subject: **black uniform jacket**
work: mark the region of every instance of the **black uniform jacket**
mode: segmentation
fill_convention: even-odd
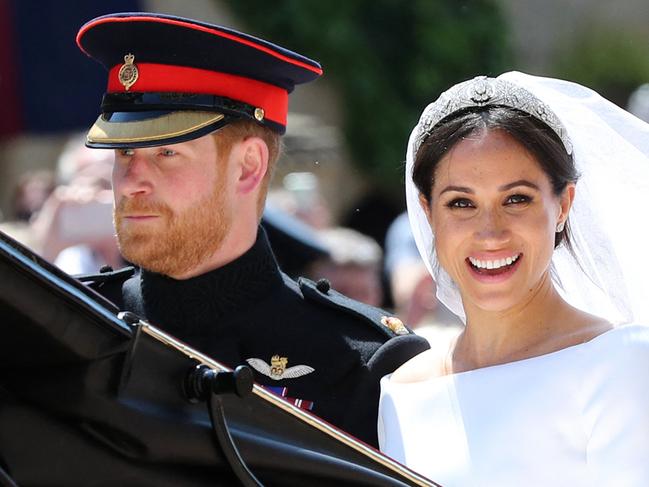
[[[263,229],[253,247],[239,258],[223,267],[188,280],[177,280],[144,270],[127,269],[84,278],[88,284],[124,310],[131,311],[230,368],[246,363],[254,369],[256,383],[274,388],[277,393],[373,446],[377,445],[376,425],[380,378],[394,370],[410,358],[428,348],[427,341],[402,328],[400,336],[385,325],[387,312],[352,300],[332,290],[325,281],[316,283],[302,278],[295,282],[279,270]]]

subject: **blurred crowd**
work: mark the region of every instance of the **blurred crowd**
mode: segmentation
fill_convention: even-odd
[[[69,274],[83,274],[97,272],[101,266],[121,267],[124,263],[117,248],[113,230],[111,178],[113,151],[97,151],[85,148],[83,135],[70,138],[59,157],[54,171],[40,170],[23,174],[14,191],[11,203],[13,219],[0,223],[0,229],[28,246]]]
[[[281,267],[292,277],[304,276],[314,280],[327,279],[334,289],[352,298],[374,306],[389,308],[418,333],[426,337],[433,346],[445,347],[461,327],[459,320],[437,300],[435,285],[420,256],[411,232],[407,214],[402,212],[388,227],[383,248],[375,239],[356,230],[337,226],[329,206],[323,197],[317,175],[307,172],[289,173],[270,193],[262,222]],[[113,151],[86,149],[83,135],[74,135],[67,143],[57,161],[55,171],[40,170],[23,173],[15,186],[11,199],[10,214],[0,221],[0,230],[26,245],[71,275],[95,273],[105,266],[117,268],[127,264],[119,254],[113,229],[111,179]],[[645,121],[649,121],[649,82],[639,87],[629,98],[627,110]]]
[[[278,210],[296,220],[291,226],[300,225],[300,231],[295,233],[298,241],[292,244],[310,248],[309,258],[302,261],[302,265],[296,268],[291,262],[299,251],[293,247],[285,257],[287,246],[277,245],[270,231],[271,244],[276,253],[281,267],[294,277],[304,276],[314,280],[327,279],[333,289],[354,299],[374,306],[385,307],[387,303],[397,316],[432,343],[446,346],[459,330],[460,321],[438,301],[435,294],[435,285],[418,252],[405,211],[393,221],[387,231],[383,249],[375,239],[354,229],[335,226],[328,206],[321,194],[317,177],[311,173],[291,173],[285,177],[280,188],[269,192],[266,213],[264,219],[267,227],[270,223],[268,214]]]

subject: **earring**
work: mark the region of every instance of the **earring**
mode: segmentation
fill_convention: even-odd
[[[565,223],[563,222],[559,222],[556,226],[556,233],[561,233],[564,229]]]

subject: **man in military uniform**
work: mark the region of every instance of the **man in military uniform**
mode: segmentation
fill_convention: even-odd
[[[112,14],[92,20],[82,27],[76,40],[81,49],[109,70],[108,88],[102,103],[102,113],[87,135],[88,147],[115,150],[113,185],[115,204],[114,217],[120,249],[125,258],[140,267],[90,276],[88,284],[125,310],[131,311],[230,367],[248,363],[255,371],[255,381],[374,446],[380,378],[429,346],[424,340],[410,333],[398,319],[336,293],[325,281],[291,280],[280,271],[259,222],[272,170],[280,149],[280,136],[285,130],[289,94],[295,85],[317,79],[323,72],[316,62],[265,41],[218,26],[159,14]]]

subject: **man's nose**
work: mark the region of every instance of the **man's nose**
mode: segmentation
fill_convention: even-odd
[[[114,186],[119,189],[119,193],[123,196],[127,197],[144,196],[151,194],[153,187],[151,167],[145,153],[141,151],[135,150],[128,160],[121,163],[116,163],[116,168],[114,174]]]

